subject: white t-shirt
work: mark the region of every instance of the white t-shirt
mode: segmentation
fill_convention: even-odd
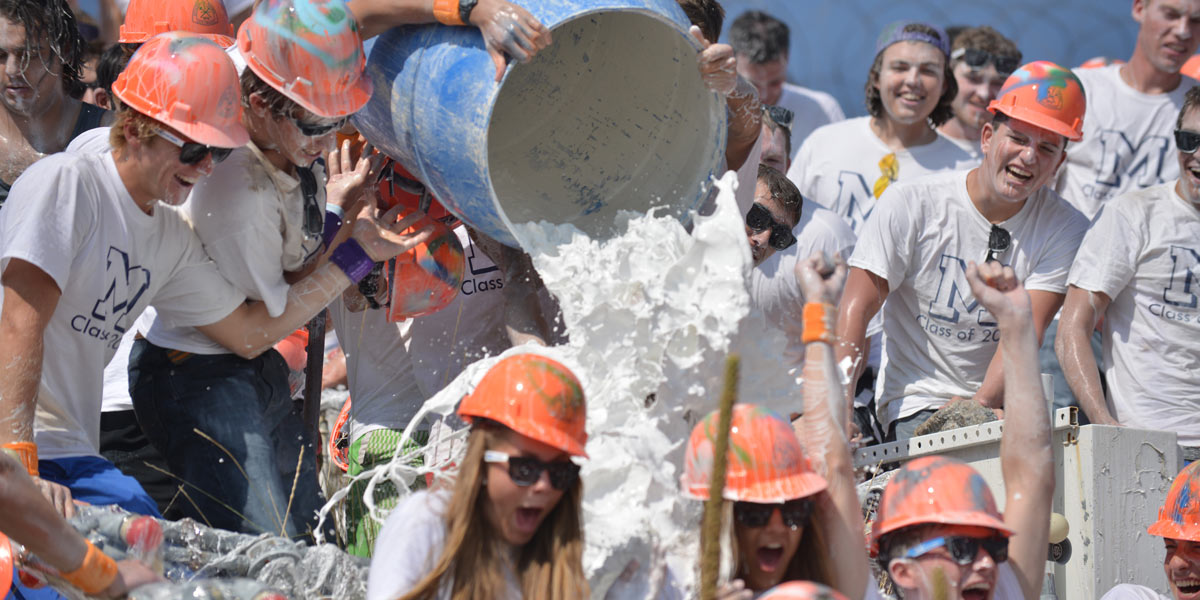
[[[128,365],[131,349],[136,336],[144,330],[154,318],[156,312],[153,307],[147,307],[131,328],[125,332],[115,353],[105,368],[104,372],[102,398],[102,412],[114,412],[134,410],[132,399],[129,392],[128,379]]]
[[[968,154],[974,162],[971,166],[976,166],[981,163],[983,156],[980,140],[974,141],[952,137],[944,134],[942,137],[954,144]]]
[[[393,600],[408,592],[433,570],[441,556],[445,541],[445,528],[444,513],[451,496],[451,490],[428,491],[423,489],[407,497],[391,512],[377,538],[369,572],[367,600]],[[517,600],[523,597],[512,571],[506,571],[506,590],[496,590],[495,600]],[[449,600],[453,576],[443,577],[436,599]]]
[[[1133,584],[1120,584],[1110,589],[1100,600],[1173,600],[1170,597],[1159,593],[1147,587]]]
[[[1119,64],[1100,68],[1073,70],[1083,84],[1087,100],[1082,141],[1068,145],[1066,162],[1060,171],[1056,190],[1091,220],[1105,201],[1131,191],[1175,180],[1179,175],[1173,132],[1187,90],[1200,83],[1185,76],[1180,85],[1170,93],[1150,95],[1134,90],[1121,79]]]
[[[352,441],[370,431],[381,428],[404,429],[424,402],[456,378],[466,366],[485,356],[497,355],[511,346],[503,322],[503,276],[491,260],[473,244],[464,225],[454,230],[464,249],[466,261],[465,277],[456,300],[438,312],[397,323],[387,322],[385,310],[367,310],[357,313],[347,311],[340,298],[330,306],[334,326],[346,355],[349,390],[353,399],[350,417],[350,437]]]
[[[833,211],[846,221],[856,233],[860,233],[862,225],[876,204],[874,190],[877,182],[883,174],[879,163],[890,154],[895,154],[897,170],[895,180],[888,185],[936,172],[973,166],[971,156],[940,134],[933,143],[898,151],[889,148],[870,129],[870,117],[860,117],[843,121],[822,127],[813,132],[803,144],[787,175],[797,186],[804,196]]]
[[[795,276],[794,268],[798,260],[807,259],[813,252],[821,251],[831,258],[838,256],[848,260],[853,250],[856,239],[854,234],[846,224],[832,212],[806,199],[803,202],[800,221],[794,230],[797,242],[785,251],[775,253],[750,273],[749,288],[751,303],[762,310],[768,322],[781,328],[788,337],[788,360],[790,366],[802,366],[805,347],[801,341],[803,330],[803,307],[805,300]]]
[[[1112,301],[1105,315],[1103,340],[1108,406],[1118,421],[1137,428],[1176,431],[1181,445],[1200,446],[1200,285],[1200,210],[1177,195],[1172,182],[1137,191],[1107,201],[1085,236],[1070,274],[1069,283],[1083,289],[1105,293]]]
[[[181,209],[222,274],[248,300],[262,300],[270,317],[279,317],[286,307],[289,285],[284,278],[284,272],[299,270],[308,258],[320,250],[321,234],[306,238],[303,230],[305,202],[298,179],[274,167],[251,142],[245,146],[235,149],[226,160],[216,166],[211,175],[198,182]],[[192,327],[169,327],[160,319],[155,319],[144,335],[157,346],[202,354],[224,354],[230,351]],[[320,167],[314,167],[317,205],[323,218],[325,202],[325,176]]]
[[[803,143],[813,131],[825,125],[845,120],[845,114],[836,99],[830,94],[785,82],[777,105],[793,112],[793,122],[791,128],[791,160],[795,160]]]
[[[52,276],[62,294],[44,334],[45,347],[35,426],[35,438],[41,458],[98,455],[100,410],[104,368],[117,349],[120,339],[147,305],[171,306],[173,325],[197,325],[215,322],[229,315],[242,301],[235,291],[225,282],[182,217],[172,208],[157,204],[151,216],[141,211],[126,190],[110,154],[82,154],[60,153],[36,162],[14,183],[10,199],[0,214],[0,242],[4,267],[12,257],[27,261]]]
[[[968,197],[966,186],[967,170],[933,175],[888,187],[865,225],[849,264],[884,277],[891,292],[883,307],[884,353],[876,395],[880,421],[886,428],[894,419],[941,406],[953,396],[970,397],[978,389],[997,347],[999,331],[992,317],[972,296],[964,274],[968,261],[982,262],[987,256],[990,225]],[[1011,233],[1011,248],[998,259],[1012,267],[1027,289],[1065,294],[1068,271],[1087,225],[1085,218],[1045,186],[1033,194],[1017,214],[999,225]]]

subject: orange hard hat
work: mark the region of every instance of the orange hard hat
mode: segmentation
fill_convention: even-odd
[[[305,368],[307,360],[307,346],[309,339],[309,334],[306,327],[301,327],[281,340],[274,346],[275,350],[279,352],[291,370],[296,371],[300,371]]]
[[[427,187],[398,162],[389,159],[379,183],[378,189],[380,198],[384,208],[389,209],[398,204],[414,210],[419,208],[422,195],[420,191]],[[436,220],[441,221],[452,215],[436,198],[431,198],[430,206],[425,210],[427,217]]]
[[[469,421],[475,417],[489,419],[504,425],[517,433],[561,450],[573,456],[587,456],[584,449],[587,439],[585,427],[586,403],[582,386],[574,374],[559,362],[537,354],[527,353],[504,358],[491,367],[472,392],[461,400],[457,415]]]
[[[991,101],[987,109],[993,113],[999,111],[1013,119],[1023,121],[1062,135],[1072,141],[1080,141],[1086,104],[1085,93],[1081,82],[1071,71],[1048,61],[1036,61],[1024,65],[1008,77],[996,99]]]
[[[1151,525],[1147,531],[1152,535],[1166,538],[1200,542],[1200,460],[1184,468],[1175,478],[1165,500],[1164,505],[1160,508],[1158,521]]]
[[[1124,64],[1126,61],[1119,59],[1115,59],[1104,56],[1096,56],[1085,61],[1079,65],[1078,69],[1092,69],[1099,68],[1115,64]]]
[[[466,261],[463,248],[456,234],[448,226],[433,220],[434,232],[428,240],[395,257],[394,269],[390,275],[390,306],[387,318],[394,323],[410,318],[431,314],[448,306],[458,295],[465,277]],[[413,227],[423,226],[431,221],[424,220]]]
[[[1189,58],[1181,68],[1180,72],[1185,76],[1195,79],[1200,79],[1200,54],[1196,54]]]
[[[871,555],[877,555],[879,548],[879,541],[882,536],[910,526],[929,524],[972,526],[992,529],[1007,537],[1013,535],[1013,531],[1004,523],[990,488],[981,475],[973,467],[955,459],[939,456],[917,458],[903,465],[890,479],[881,496],[871,534]]]
[[[13,562],[13,554],[11,544],[8,538],[2,533],[0,533],[0,597],[7,598],[12,584]]]
[[[790,423],[775,412],[750,404],[734,405],[731,423],[726,480],[723,496],[727,500],[763,503],[778,503],[810,496],[826,489],[828,484],[825,479],[813,471]],[[708,500],[720,412],[715,411],[704,418],[693,430],[688,442],[681,484],[684,496],[698,500]]]
[[[182,31],[203,35],[226,49],[234,44],[234,32],[222,0],[130,0],[125,15],[124,23],[120,26],[118,43],[142,43],[159,34],[174,31]]]
[[[242,123],[242,109],[239,79],[233,63],[220,47],[206,38],[193,34],[178,32],[170,32],[154,37],[139,48],[113,84],[113,92],[124,105],[176,130],[197,143],[228,148],[240,147],[249,141],[249,135]]]
[[[833,589],[818,583],[807,581],[788,581],[770,589],[757,598],[760,600],[846,600],[845,596]]]
[[[356,21],[343,0],[262,0],[241,27],[237,37],[238,48],[250,69],[264,81],[307,110],[321,117],[343,117],[357,112],[370,98],[373,89],[371,81],[365,74],[365,54]]]

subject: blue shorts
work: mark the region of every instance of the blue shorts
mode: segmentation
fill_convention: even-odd
[[[157,505],[136,480],[123,474],[110,462],[100,457],[83,456],[54,459],[43,459],[39,461],[39,472],[42,479],[63,485],[70,490],[73,498],[96,506],[117,505],[131,512],[161,518]]]

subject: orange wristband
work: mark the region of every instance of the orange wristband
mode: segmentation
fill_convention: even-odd
[[[116,578],[118,569],[116,562],[98,549],[89,541],[85,540],[88,549],[82,564],[72,572],[61,574],[64,579],[90,596],[98,594],[108,588]]]
[[[447,25],[453,25],[462,26],[467,24],[461,20],[460,11],[460,0],[434,0],[433,10],[435,19],[440,23]]]
[[[13,442],[4,444],[2,448],[4,452],[21,462],[31,476],[36,477],[39,475],[37,445],[33,442]]]
[[[831,331],[836,309],[832,304],[824,303],[806,303],[803,310],[803,327],[802,342],[806,344],[813,342],[822,342],[833,345],[834,341],[833,331]]]

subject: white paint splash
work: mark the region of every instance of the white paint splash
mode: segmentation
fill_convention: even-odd
[[[536,352],[563,362],[582,380],[588,403],[589,459],[583,469],[586,550],[583,563],[592,583],[593,597],[657,597],[664,586],[691,595],[697,561],[700,504],[683,499],[677,490],[683,451],[693,423],[717,406],[725,356],[734,351],[743,355],[739,400],[768,406],[782,412],[800,412],[799,384],[782,366],[786,342],[781,332],[769,329],[759,313],[751,314],[747,283],[750,255],[743,224],[734,199],[735,174],[730,173],[721,181],[716,213],[698,219],[691,234],[673,217],[622,213],[618,218],[619,237],[600,243],[571,226],[525,225],[516,234],[525,241],[536,269],[561,306],[570,341],[558,347],[521,346],[473,364],[423,407],[406,434],[429,413],[448,415],[496,360],[515,353]],[[440,470],[455,454],[438,449],[438,458],[426,457],[425,467],[409,467],[403,455],[373,474],[373,484],[388,476],[403,490],[415,477]],[[330,506],[345,494],[344,489],[331,500]]]

